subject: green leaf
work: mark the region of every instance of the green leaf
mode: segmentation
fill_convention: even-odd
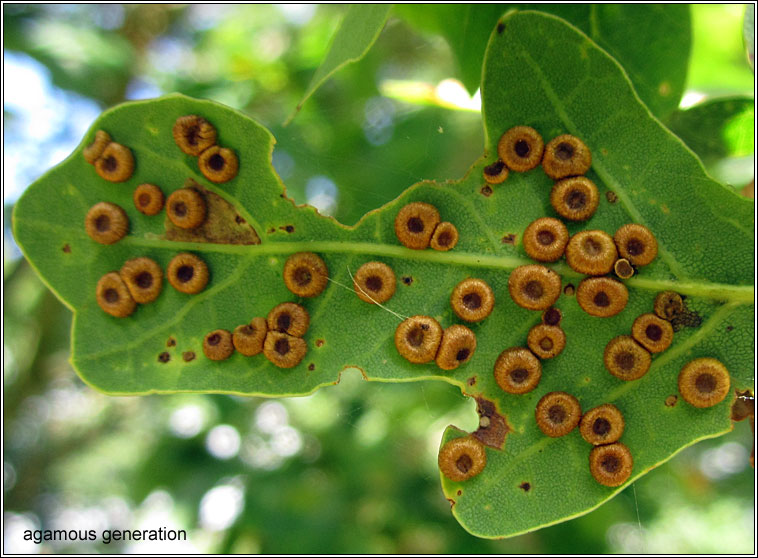
[[[506,7],[500,4],[397,4],[396,12],[415,27],[422,30],[442,35],[447,41],[457,62],[460,79],[471,95],[480,87],[482,62],[490,32]]]
[[[639,99],[619,64],[580,31],[551,15],[525,12],[511,14],[491,37],[484,68],[483,91],[486,152],[461,182],[420,182],[349,229],[289,200],[270,164],[273,138],[266,130],[242,114],[222,106],[177,95],[119,106],[104,113],[72,156],[34,183],[16,204],[13,229],[22,250],[44,280],[74,311],[72,362],[85,382],[108,393],[133,394],[199,391],[273,396],[303,394],[336,382],[345,367],[359,367],[367,379],[396,382],[433,379],[449,382],[477,400],[490,425],[508,425],[504,445],[482,421],[488,463],[481,475],[459,484],[443,478],[442,485],[454,514],[466,529],[481,537],[512,536],[585,513],[623,489],[598,486],[587,469],[588,446],[575,431],[562,438],[545,438],[534,423],[534,407],[545,393],[560,390],[574,394],[586,410],[602,403],[615,403],[627,418],[622,442],[631,449],[636,464],[628,484],[687,445],[729,430],[732,394],[711,409],[695,409],[680,399],[673,407],[665,401],[677,392],[677,375],[683,364],[703,355],[718,358],[731,372],[732,390],[753,388],[753,205],[711,179],[693,153],[655,119]],[[571,232],[592,228],[612,232],[630,221],[647,225],[659,238],[659,257],[627,282],[630,302],[616,317],[600,319],[586,315],[568,293],[558,299],[568,346],[560,356],[544,363],[541,383],[533,392],[517,397],[499,389],[491,372],[497,356],[507,347],[524,346],[529,328],[540,322],[540,314],[515,305],[507,291],[509,272],[529,262],[519,241],[526,226],[536,218],[554,214],[547,197],[552,183],[540,169],[511,175],[503,185],[485,186],[481,170],[496,158],[494,147],[503,131],[517,124],[534,126],[546,140],[565,132],[582,138],[594,153],[590,176],[601,190],[601,206],[589,222],[568,225]],[[401,315],[430,315],[447,327],[459,321],[448,304],[452,288],[465,277],[483,278],[495,291],[495,310],[486,320],[470,326],[477,336],[477,348],[469,364],[445,373],[433,364],[411,365],[398,354],[392,340]],[[134,186],[153,181],[169,193],[190,180],[227,201],[234,210],[219,216],[254,228],[262,242],[252,245],[167,240],[163,216],[145,217],[130,202]],[[207,261],[212,279],[202,294],[184,296],[168,286],[155,302],[139,307],[131,317],[119,320],[103,313],[94,300],[96,280],[131,257],[150,256],[164,266],[179,251],[193,251]],[[202,356],[202,337],[215,328],[233,329],[285,301],[301,302],[311,315],[306,358],[294,369],[277,369],[263,358],[238,355],[213,363]],[[671,348],[654,358],[650,373],[640,380],[625,383],[609,375],[602,365],[603,347],[615,336],[628,333],[636,316],[650,311],[657,292],[672,289],[686,295],[693,322],[676,333]],[[235,150],[241,163],[237,177],[223,184],[208,183],[198,171],[195,158],[180,153],[170,134],[176,117],[199,113],[219,130],[218,144]],[[412,200],[431,203],[460,230],[460,242],[451,252],[408,250],[398,243],[392,225],[399,209]],[[137,170],[127,182],[118,185],[101,180],[81,154],[100,128],[134,152]],[[287,290],[280,275],[287,256],[307,250],[323,256],[333,281],[316,299],[298,299]],[[351,273],[371,259],[389,263],[397,277],[397,292],[384,308],[362,303],[351,289]],[[84,232],[83,221],[89,206],[107,200],[125,207],[130,219],[130,234],[115,245],[96,245]],[[583,278],[561,262],[549,266],[560,274],[565,287]],[[191,350],[197,357],[187,362],[182,355]],[[451,427],[443,439],[461,434]]]
[[[289,118],[287,122],[291,121],[300,110],[306,101],[326,80],[343,67],[361,59],[375,42],[383,28],[393,4],[356,4],[350,5],[333,39],[326,57],[315,73],[303,97]]]
[[[750,97],[730,97],[709,100],[687,109],[675,112],[667,122],[668,127],[687,143],[689,147],[699,155],[704,162],[727,157],[739,157],[754,153],[754,99]]]
[[[682,4],[648,4],[640,5],[618,4],[593,4],[586,6],[589,10],[588,20],[576,21],[572,18],[566,18],[575,24],[618,61],[625,70],[639,96],[655,116],[663,118],[677,108],[684,90],[690,53],[691,35],[691,26],[689,6]],[[558,5],[553,13],[563,17],[564,6]]]
[[[692,90],[710,95],[724,95],[745,94],[753,91],[755,79],[751,66],[740,53],[745,47],[743,40],[744,27],[739,14],[743,11],[739,5],[701,4],[693,4],[690,6],[693,28],[692,55],[687,77],[687,90]]]
[[[657,117],[663,117],[676,109],[683,93],[690,52],[690,18],[689,7],[685,5],[541,4],[529,8],[558,15],[577,26],[622,64],[643,101]],[[421,29],[442,34],[448,42],[459,65],[461,80],[471,94],[479,87],[482,63],[488,37],[499,16],[510,9],[524,9],[525,5],[492,4],[481,5],[447,4],[443,5],[400,5],[396,8],[399,14]]]
[[[746,55],[751,68],[754,69],[755,57],[755,4],[746,5],[743,26],[743,35],[745,46]]]
[[[745,97],[730,97],[709,100],[688,109],[674,112],[667,122],[668,127],[682,139],[694,151],[699,155],[708,170],[715,178],[742,188],[754,177],[754,142],[755,128],[754,99]]]

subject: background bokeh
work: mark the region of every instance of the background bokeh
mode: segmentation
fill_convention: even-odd
[[[4,550],[10,552],[473,553],[754,553],[754,471],[748,466],[753,436],[747,421],[736,423],[732,433],[688,448],[598,509],[582,517],[519,537],[497,541],[473,538],[454,521],[439,485],[436,454],[444,426],[452,423],[470,431],[477,427],[476,407],[451,385],[429,382],[396,385],[364,382],[358,373],[346,372],[339,384],[307,397],[275,400],[217,395],[106,397],[83,384],[68,364],[71,314],[37,278],[14,244],[8,228],[12,204],[28,184],[71,152],[100,111],[125,100],[148,98],[175,91],[223,102],[260,120],[278,138],[272,161],[291,195],[350,225],[418,180],[460,178],[482,151],[483,141],[478,96],[470,97],[454,78],[456,64],[446,43],[440,36],[421,33],[393,16],[367,57],[328,80],[287,128],[283,126],[324,55],[346,6],[284,5],[8,5],[4,5],[4,444]],[[742,34],[744,5],[693,6],[693,47],[684,107],[717,95],[753,94],[754,77],[745,57]],[[186,528],[191,539],[184,543],[31,543],[22,539],[25,529],[158,528]],[[753,154],[709,163],[710,171],[752,198]]]

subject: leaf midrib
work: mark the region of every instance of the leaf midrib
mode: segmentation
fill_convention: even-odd
[[[174,241],[168,241],[157,236],[151,237],[140,237],[128,236],[120,242],[129,245],[179,251],[209,252],[235,254],[250,257],[257,255],[286,255],[304,251],[369,255],[446,265],[457,264],[470,267],[496,269],[511,271],[517,267],[536,263],[530,259],[514,256],[456,252],[416,251],[400,246],[379,243],[336,241],[304,241],[292,242],[270,241],[257,245],[243,245]],[[743,304],[752,304],[754,300],[754,287],[750,285],[738,285],[698,281],[680,281],[636,276],[624,282],[630,287],[653,291],[673,290],[681,294]],[[72,228],[52,224],[41,220],[22,219],[28,225],[58,233],[71,234]],[[574,271],[564,263],[545,264],[564,277],[581,280],[585,276]],[[83,239],[86,235],[82,230],[76,233]]]

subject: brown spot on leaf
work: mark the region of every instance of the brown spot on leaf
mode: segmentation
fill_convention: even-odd
[[[498,34],[502,34],[506,27],[505,23],[501,22],[499,22],[497,26],[497,32]]]
[[[71,253],[71,248],[69,244],[65,244],[62,248],[62,251],[65,253]]]
[[[291,234],[292,233],[293,233],[295,229],[293,225],[288,225],[284,226],[280,226],[279,229]]]
[[[311,371],[315,370],[315,365],[314,363],[310,363],[308,366],[308,370]]]
[[[569,296],[573,296],[575,292],[575,288],[574,285],[569,283],[564,287],[563,291],[565,295]]]
[[[448,498],[447,497],[448,502],[450,502],[451,509],[452,509],[456,502],[454,499]]]
[[[606,198],[609,203],[614,204],[618,201],[618,195],[613,192],[609,190],[609,191],[606,192]]]
[[[172,347],[176,346],[177,343],[175,338],[173,337],[169,337],[166,343],[167,348],[168,347]]]
[[[469,386],[473,386],[476,382],[477,380],[476,376],[471,376],[467,381],[467,382]]]
[[[731,332],[734,328],[734,326],[730,325],[729,324],[726,328],[726,329],[727,332]]]
[[[162,363],[166,363],[170,361],[170,354],[167,352],[163,352],[158,355],[158,361]]]
[[[741,191],[742,195],[752,199],[754,196],[754,191],[755,189],[754,184],[754,180],[753,178]]]
[[[529,492],[531,489],[531,484],[528,482],[524,482],[519,485],[519,487],[525,492]]]
[[[460,496],[462,495],[462,490],[459,489],[457,492],[457,495]]]
[[[324,344],[324,340],[322,339],[317,339],[315,344],[317,348],[318,347],[322,347]]]
[[[409,276],[406,276],[402,277],[402,282],[406,285],[411,285],[413,282],[413,278]]]
[[[194,351],[185,351],[187,352],[183,352],[182,357],[185,362],[190,362],[196,358],[196,355]]]
[[[675,333],[686,327],[697,328],[702,324],[702,317],[696,312],[691,310],[687,307],[687,303],[683,299],[683,305],[681,310],[676,314],[675,314],[671,320],[671,325]]]
[[[260,239],[256,231],[243,219],[239,215],[233,206],[220,196],[204,188],[190,178],[185,184],[184,188],[193,188],[205,197],[207,208],[206,220],[199,226],[192,229],[183,229],[176,226],[167,217],[165,221],[166,234],[165,238],[172,241],[197,242],[245,245],[260,244]]]
[[[477,411],[480,416],[480,426],[472,435],[484,444],[490,447],[501,450],[504,446],[506,436],[510,430],[505,417],[498,413],[495,403],[482,397],[477,397]]]
[[[754,396],[752,391],[750,389],[743,391],[736,390],[736,398],[731,409],[731,417],[733,421],[741,421],[749,417],[754,417]]]
[[[491,187],[487,185],[486,185],[481,188],[480,192],[483,196],[488,197],[492,195],[493,191]]]
[[[562,318],[562,312],[557,308],[551,307],[544,312],[542,318],[543,321],[546,325],[555,326],[559,324]]]
[[[674,407],[677,403],[678,399],[678,395],[671,395],[667,397],[665,401],[665,405],[669,407]]]
[[[511,244],[511,245],[515,244],[516,239],[516,235],[512,233],[511,233],[504,235],[501,240],[503,244]]]

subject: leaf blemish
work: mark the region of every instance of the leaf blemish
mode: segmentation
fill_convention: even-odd
[[[434,249],[440,251],[448,251],[454,248],[458,242],[459,236],[457,228],[451,222],[440,222],[435,228],[429,245]]]
[[[195,229],[204,223],[207,213],[207,204],[203,195],[197,190],[193,188],[181,188],[171,193],[166,202],[166,215],[172,224],[181,229]]]
[[[111,182],[124,182],[131,177],[135,167],[134,158],[129,148],[115,142],[110,142],[100,156],[94,163],[97,174],[102,178]]]
[[[399,242],[408,248],[416,250],[423,250],[429,246],[435,229],[440,222],[440,215],[438,209],[433,205],[422,202],[413,202],[406,205],[398,212],[394,222],[394,230]]]
[[[325,341],[322,339],[317,339],[315,345],[320,348],[321,347],[324,345]]]
[[[542,316],[542,320],[544,324],[554,326],[559,325],[562,318],[562,312],[557,308],[551,307],[544,312]]]
[[[485,186],[481,188],[480,192],[483,196],[488,197],[492,196],[493,191],[491,187],[487,185],[485,185]]]
[[[136,307],[136,303],[132,297],[126,285],[117,272],[109,272],[100,278],[96,287],[96,300],[101,309],[114,317],[123,318],[132,314]]]
[[[193,361],[196,357],[196,355],[194,351],[187,351],[182,353],[182,357],[184,361],[185,362],[189,362]]]
[[[94,165],[95,163],[101,156],[107,146],[111,142],[111,138],[109,134],[102,130],[98,130],[92,143],[85,148],[83,152],[83,156],[88,163]]]
[[[217,329],[210,332],[204,337],[203,346],[203,351],[206,357],[211,360],[216,361],[224,360],[230,357],[234,351],[231,332],[223,329]]]
[[[204,150],[198,157],[198,166],[203,175],[209,180],[215,183],[221,183],[226,182],[232,179],[237,175],[239,164],[236,154],[230,149],[220,147],[215,145]]]
[[[695,328],[699,327],[702,323],[702,318],[697,312],[688,309],[686,302],[684,302],[681,311],[672,318],[671,322],[674,332],[677,332],[686,327]]]
[[[476,397],[477,412],[480,416],[480,421],[479,428],[472,435],[485,445],[492,448],[502,450],[505,444],[507,434],[511,430],[504,416],[497,412],[497,408],[495,403],[482,397]]]
[[[538,166],[543,157],[544,145],[543,139],[537,130],[528,126],[515,126],[506,131],[499,140],[497,148],[499,157],[506,165],[510,169],[517,172],[525,172]]]
[[[731,419],[738,422],[750,417],[754,417],[754,395],[750,389],[743,391],[736,390],[736,398],[731,409]]]
[[[284,267],[283,276],[285,285],[293,294],[303,297],[314,297],[320,294],[326,287],[329,277],[329,271],[324,262],[318,255],[308,252],[300,252],[289,257],[285,263]]]
[[[267,322],[268,330],[276,331],[297,337],[302,337],[308,330],[310,323],[310,317],[308,312],[303,306],[290,302],[285,302],[274,307],[269,313],[267,317]]]
[[[450,440],[441,448],[438,457],[438,465],[442,473],[449,479],[455,482],[462,482],[480,474],[485,468],[487,460],[486,452],[481,442],[471,436],[465,436]]]
[[[545,173],[556,181],[566,177],[584,175],[591,166],[591,152],[584,142],[577,137],[569,134],[563,134],[554,138],[545,146],[542,166]]]
[[[137,303],[144,304],[151,302],[158,298],[162,291],[163,279],[163,272],[159,264],[150,258],[140,257],[126,261],[119,272],[122,279],[126,284],[129,291],[133,298]]]
[[[167,348],[168,347],[172,347],[176,346],[177,343],[175,338],[171,337],[169,337],[166,343]]]
[[[254,356],[262,352],[268,330],[267,320],[261,317],[255,317],[247,324],[242,324],[236,327],[232,334],[232,343],[237,351],[246,356]]]
[[[71,248],[69,244],[65,244],[62,248],[62,251],[65,253],[71,253]]]
[[[158,186],[148,183],[142,183],[134,190],[133,197],[133,201],[136,209],[145,215],[150,216],[156,215],[163,209],[165,201],[163,192]]]
[[[409,276],[406,276],[402,277],[402,282],[406,285],[411,285],[413,282],[413,278]]]
[[[387,301],[394,295],[396,288],[396,282],[395,275],[391,267],[381,262],[372,261],[364,264],[357,270],[353,277],[353,285],[356,295],[362,300],[370,304],[379,304]]]
[[[163,352],[158,355],[158,361],[162,363],[166,363],[170,361],[170,354],[167,352]]]
[[[530,350],[522,347],[513,347],[505,350],[499,355],[495,363],[494,370],[495,379],[500,388],[509,393],[520,395],[531,391],[538,386],[541,376],[541,367],[540,362]]]
[[[173,241],[200,242],[219,244],[249,245],[260,244],[260,239],[256,230],[242,219],[231,204],[219,195],[204,188],[189,178],[181,190],[196,192],[205,204],[205,215],[202,221],[193,228],[188,229],[182,228],[168,218],[170,214],[169,203],[167,203],[167,218],[165,222],[166,239]],[[177,190],[169,199],[176,194]]]
[[[192,156],[198,156],[206,149],[216,144],[217,134],[215,127],[203,118],[196,115],[180,116],[175,122],[172,131],[173,138],[177,146],[185,153]]]
[[[528,482],[524,482],[520,484],[519,487],[521,489],[525,492],[529,492],[531,488],[531,484]]]
[[[178,291],[187,294],[195,294],[203,290],[207,284],[209,279],[209,275],[207,266],[203,260],[193,254],[185,253],[181,253],[170,260],[167,270],[167,277],[170,284]]]
[[[129,221],[126,213],[120,206],[107,202],[99,202],[91,207],[87,213],[85,219],[85,229],[88,235],[95,241],[102,244],[112,244],[122,239],[127,233],[129,226]]]
[[[678,398],[679,397],[675,395],[671,395],[667,397],[665,401],[665,405],[668,407],[673,407],[677,404]]]
[[[504,235],[501,240],[503,244],[506,244],[515,245],[516,235],[512,233],[507,233],[509,234]]]
[[[535,411],[535,416],[537,424],[541,431],[546,435],[555,438],[566,435],[579,425],[582,414],[580,404],[577,398],[572,395],[565,392],[549,392],[538,401]]]
[[[499,184],[505,181],[508,177],[509,173],[509,169],[502,160],[498,159],[497,161],[483,168],[483,176],[486,182],[490,184]]]

